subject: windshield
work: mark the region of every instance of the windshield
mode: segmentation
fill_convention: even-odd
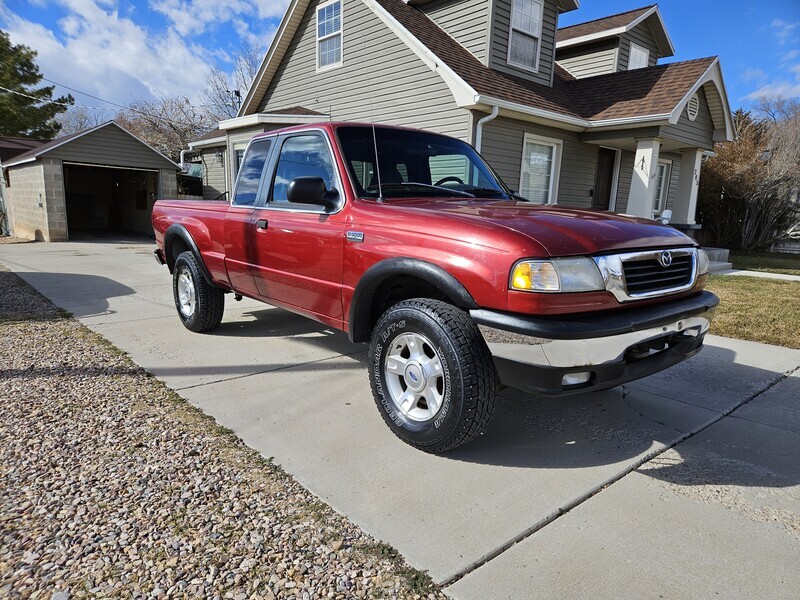
[[[511,193],[470,145],[458,140],[426,132],[375,127],[375,133],[383,199],[418,197],[422,196],[464,198],[480,197],[485,198],[510,199]],[[358,196],[364,198],[379,198],[379,178],[375,166],[375,148],[372,128],[368,126],[345,126],[337,129],[337,135]]]

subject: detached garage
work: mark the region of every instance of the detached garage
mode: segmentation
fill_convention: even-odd
[[[129,232],[152,235],[150,217],[155,199],[176,197],[179,166],[110,120],[97,127],[51,141],[16,157],[3,164],[7,185],[7,196],[13,234],[19,237],[48,241],[64,241],[82,233],[115,232]]]

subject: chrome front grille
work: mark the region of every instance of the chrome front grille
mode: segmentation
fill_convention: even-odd
[[[604,280],[607,290],[611,292],[619,302],[629,302],[637,300],[664,296],[689,290],[695,284],[697,277],[697,251],[693,248],[670,248],[600,256],[594,258]]]
[[[672,253],[667,253],[670,257],[668,266],[663,265],[660,259],[638,260],[629,260],[622,263],[626,289],[629,295],[633,295],[659,291],[685,286],[691,282],[692,278],[694,261],[692,255],[681,255],[672,257]]]

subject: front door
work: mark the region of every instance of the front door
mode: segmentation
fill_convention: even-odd
[[[288,203],[287,192],[289,183],[297,177],[322,177],[328,189],[341,189],[327,141],[321,132],[305,132],[282,139],[267,201],[265,208],[256,208],[253,219],[260,224],[256,252],[259,260],[256,269],[256,283],[259,295],[276,304],[292,308],[323,321],[339,321],[343,318],[341,292],[342,284],[345,217],[344,211],[326,212],[320,205]]]
[[[599,148],[598,157],[595,186],[593,195],[592,208],[598,210],[609,210],[614,180],[614,175],[617,152],[615,150],[604,148]]]

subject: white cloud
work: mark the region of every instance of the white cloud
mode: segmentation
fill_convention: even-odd
[[[0,5],[0,21],[14,43],[27,45],[38,52],[37,62],[44,77],[120,104],[155,96],[160,93],[181,94],[195,98],[203,86],[208,68],[205,50],[184,40],[174,31],[149,32],[128,18],[119,15],[113,0],[59,0],[59,4],[68,14],[59,21],[57,35],[40,24],[26,20]],[[98,105],[97,101],[78,97],[80,103]]]
[[[234,24],[240,36],[247,38],[258,35],[259,31],[253,31],[249,24],[282,17],[289,0],[229,0],[225,3],[218,0],[151,0],[149,5],[151,9],[164,15],[170,22],[172,27],[182,35],[198,35],[228,23]]]
[[[774,33],[780,45],[784,45],[794,40],[793,36],[800,26],[800,22],[787,22],[775,17],[771,23],[774,30]]]
[[[749,83],[758,82],[762,82],[766,80],[768,76],[762,69],[756,68],[749,68],[741,73],[740,78],[744,81]]]
[[[0,26],[9,33],[13,43],[27,45],[38,52],[37,62],[44,77],[119,104],[151,98],[160,94],[184,95],[196,102],[205,83],[209,67],[225,56],[225,50],[201,46],[209,38],[199,34],[216,31],[224,26],[236,30],[239,37],[259,47],[269,45],[276,23],[263,20],[282,15],[288,0],[190,0],[152,0],[151,7],[167,17],[168,27],[155,30],[134,22],[131,5],[113,0],[35,0],[66,13],[52,31],[40,24],[25,19],[14,12],[4,1],[0,0]],[[104,106],[100,102],[74,94],[81,105]]]
[[[786,67],[786,76],[776,79],[761,86],[755,91],[746,96],[746,100],[754,100],[762,96],[782,96],[788,98],[800,98],[800,63]]]

